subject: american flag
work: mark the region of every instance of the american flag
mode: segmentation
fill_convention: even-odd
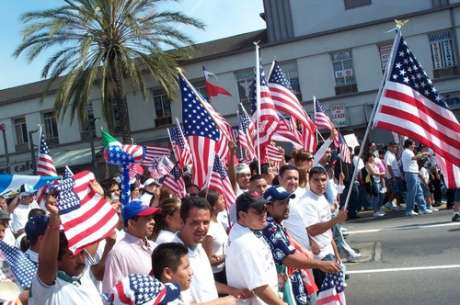
[[[306,113],[297,97],[294,93],[290,82],[283,71],[282,71],[281,67],[277,61],[274,61],[272,70],[270,75],[268,84],[270,91],[271,97],[274,102],[276,110],[283,113],[287,114],[291,116],[297,120],[304,126],[310,126],[314,129],[314,125],[307,113]]]
[[[440,162],[445,165],[443,175],[452,177],[451,184],[460,187],[458,176],[452,174],[459,171],[460,161],[460,125],[453,112],[449,110],[447,105],[434,86],[432,82],[409,48],[399,31],[393,45],[391,61],[387,67],[385,83],[374,120],[375,127],[387,129],[415,140],[431,148],[436,156],[445,160]]]
[[[325,277],[317,294],[317,298],[316,305],[346,305],[346,300],[344,290],[345,290],[343,277],[345,276],[342,271],[341,272],[331,273],[326,273]]]
[[[158,180],[164,177],[165,175],[169,174],[174,167],[175,165],[168,157],[164,156],[162,158],[158,159],[156,159],[154,163],[148,169],[150,174],[152,178]]]
[[[316,100],[315,103],[315,111],[314,113],[315,123],[318,129],[326,129],[332,131],[335,127],[335,126],[326,113],[326,109],[325,108],[320,102]]]
[[[277,168],[279,168],[281,164],[284,160],[284,151],[280,148],[275,145],[271,144],[266,147],[266,160],[267,162],[272,164]]]
[[[183,77],[180,75],[180,88],[182,96],[182,114],[184,129],[184,134],[187,138],[191,151],[193,167],[193,173],[192,175],[193,183],[201,189],[206,185],[213,167],[215,154],[215,146],[221,135],[216,123],[203,105]]]
[[[273,140],[283,142],[291,143],[296,149],[300,149],[304,147],[302,140],[302,134],[298,131],[292,118],[285,118],[280,115],[280,119],[278,127],[273,136]]]
[[[172,191],[181,199],[185,197],[186,195],[186,190],[185,183],[182,176],[182,173],[178,165],[179,164],[176,164],[169,174],[163,177],[162,182],[161,179],[162,185],[167,187]]]
[[[170,156],[171,153],[171,149],[167,147],[155,146],[143,146],[143,153],[144,151],[143,159],[140,163],[144,166],[150,166],[153,162],[155,159],[159,159],[164,156]]]
[[[255,146],[254,145],[253,140],[255,132],[255,127],[253,122],[252,122],[243,105],[239,103],[239,113],[238,111],[239,116],[238,137],[238,141],[241,148],[244,150],[245,160],[252,161],[256,156]]]
[[[259,70],[260,76],[260,111],[259,118],[258,129],[254,135],[254,140],[255,146],[260,145],[260,151],[261,155],[260,158],[264,160],[265,149],[267,145],[271,142],[271,139],[279,123],[279,119],[274,102],[271,97],[270,89],[269,89],[264,70],[261,65]],[[257,92],[256,88],[257,84],[253,87],[252,101],[253,109],[253,121],[257,123],[257,96],[256,98]],[[259,135],[259,143],[257,143],[257,132]]]
[[[114,304],[128,304],[132,305],[151,304],[165,304],[172,302],[180,296],[180,289],[174,284],[168,283],[164,284],[152,276],[140,274],[130,274],[130,275],[117,282],[114,288]]]
[[[49,150],[47,144],[45,140],[45,135],[42,129],[40,131],[40,143],[38,149],[38,153],[36,173],[37,175],[48,176],[57,176],[57,172],[52,158],[49,154]],[[45,186],[37,191],[37,201],[40,206],[44,206],[46,197],[46,193],[48,188],[49,187]]]
[[[31,285],[32,280],[35,276],[37,271],[37,267],[20,249],[11,246],[7,244],[3,241],[0,241],[0,250],[3,254],[18,284],[24,289],[29,289]]]
[[[57,174],[56,168],[55,168],[53,160],[49,154],[49,151],[48,146],[45,140],[45,135],[43,131],[41,129],[40,138],[40,142],[38,150],[37,166],[36,173],[37,175],[48,176],[56,176]]]
[[[179,123],[177,127],[168,128],[168,132],[172,147],[176,160],[178,163],[180,168],[183,169],[188,165],[192,163],[192,159],[189,145],[186,141],[181,128]]]
[[[236,195],[224,166],[219,157],[214,158],[214,164],[210,181],[209,188],[223,194],[226,205],[228,211],[235,202],[236,200]]]
[[[338,146],[339,152],[339,156],[342,161],[346,163],[351,164],[351,153],[349,148],[345,140],[345,139],[341,133],[339,133],[338,136],[338,142],[339,140]]]
[[[59,192],[57,200],[61,222],[63,226],[65,234],[68,240],[68,248],[74,253],[78,253],[87,246],[96,242],[112,234],[119,220],[118,216],[107,200],[103,195],[97,193],[92,189],[90,184],[95,181],[95,177],[93,173],[88,171],[82,171],[73,175],[67,170],[63,180],[58,185],[52,186]]]

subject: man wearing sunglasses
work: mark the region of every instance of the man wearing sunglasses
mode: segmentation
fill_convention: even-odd
[[[238,197],[236,201],[237,222],[230,231],[229,240],[229,245],[226,256],[226,265],[232,267],[226,269],[228,285],[238,288],[244,288],[248,289],[254,293],[254,297],[244,300],[238,302],[238,304],[253,305],[271,304],[276,305],[284,305],[283,300],[279,297],[278,290],[278,278],[276,268],[271,251],[261,232],[266,225],[267,214],[265,204],[268,202],[262,198],[261,194],[255,192],[251,193],[245,192]]]

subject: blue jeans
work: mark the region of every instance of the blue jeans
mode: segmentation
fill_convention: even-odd
[[[374,184],[373,187],[377,192],[377,194],[370,194],[370,200],[372,207],[374,211],[375,212],[379,211],[382,204],[383,198],[382,193],[380,193],[380,191],[382,188],[381,182],[379,181],[375,181],[374,179],[373,184]]]
[[[426,203],[423,192],[420,182],[419,177],[417,173],[413,173],[405,172],[404,177],[406,181],[407,192],[406,193],[406,213],[410,213],[414,208],[414,204],[416,203],[420,211],[426,211]]]

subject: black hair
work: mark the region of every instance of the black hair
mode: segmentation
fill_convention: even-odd
[[[360,146],[355,146],[354,149],[354,155],[358,156],[360,151]]]
[[[409,147],[413,144],[414,144],[414,141],[410,139],[406,139],[404,143],[404,148],[408,148]]]
[[[251,182],[262,179],[265,179],[261,176],[263,175],[256,174],[256,175],[251,176],[250,181]]]
[[[176,206],[179,204],[179,210],[181,202],[180,199],[176,198],[168,198],[163,200],[162,200],[159,205],[160,211],[161,212],[154,215],[155,222],[154,229],[154,233],[153,235],[155,240],[161,230],[166,229],[166,217],[169,215],[173,215],[178,209]]]
[[[290,170],[294,170],[298,172],[299,172],[298,168],[296,166],[289,164],[288,164],[281,166],[281,168],[279,170],[279,175],[280,177],[284,175],[285,172]]]
[[[315,166],[311,168],[309,172],[309,179],[311,179],[313,175],[319,174],[323,175],[323,174],[327,176],[327,173],[325,168],[321,166]]]
[[[267,175],[269,171],[270,167],[270,164],[266,163],[265,163],[261,165],[261,174],[263,174]]]
[[[30,210],[28,214],[28,220],[32,218],[32,217],[39,216],[46,216],[46,212],[43,210],[39,208],[34,208]]]
[[[259,168],[259,164],[258,160],[253,160],[249,165],[250,171],[252,176],[253,175],[260,174],[258,168]]]
[[[213,208],[218,201],[219,197],[219,193],[217,191],[209,189],[204,189],[206,190],[202,190],[199,194],[199,196],[206,199],[212,208]]]
[[[212,215],[212,210],[211,206],[208,201],[204,198],[197,196],[188,196],[182,199],[182,200],[180,212],[181,217],[184,222],[184,224],[189,215],[191,209],[193,208],[209,210],[209,211]]]
[[[164,269],[169,267],[174,272],[176,272],[180,262],[181,258],[187,255],[188,251],[186,247],[183,244],[170,242],[172,243],[165,243],[158,245],[155,249],[152,254],[152,274],[155,278],[160,279]]]

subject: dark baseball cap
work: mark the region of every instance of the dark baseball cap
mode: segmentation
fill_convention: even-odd
[[[140,200],[136,200],[128,203],[127,205],[123,206],[122,213],[123,220],[127,220],[132,218],[136,216],[145,216],[152,215],[156,214],[160,212],[160,208],[149,207],[145,205]]]
[[[34,242],[40,235],[44,235],[48,224],[49,217],[45,215],[38,215],[30,218],[27,222],[25,226],[25,233],[29,241]]]
[[[263,195],[264,199],[269,203],[275,200],[283,200],[288,199],[295,198],[295,194],[293,193],[288,192],[284,187],[278,186],[272,186],[266,190]]]
[[[237,197],[236,202],[236,208],[237,214],[240,210],[241,211],[247,212],[249,208],[253,208],[257,211],[262,211],[267,203],[267,201],[262,197],[260,193],[255,193],[257,192],[252,193],[246,192]]]

